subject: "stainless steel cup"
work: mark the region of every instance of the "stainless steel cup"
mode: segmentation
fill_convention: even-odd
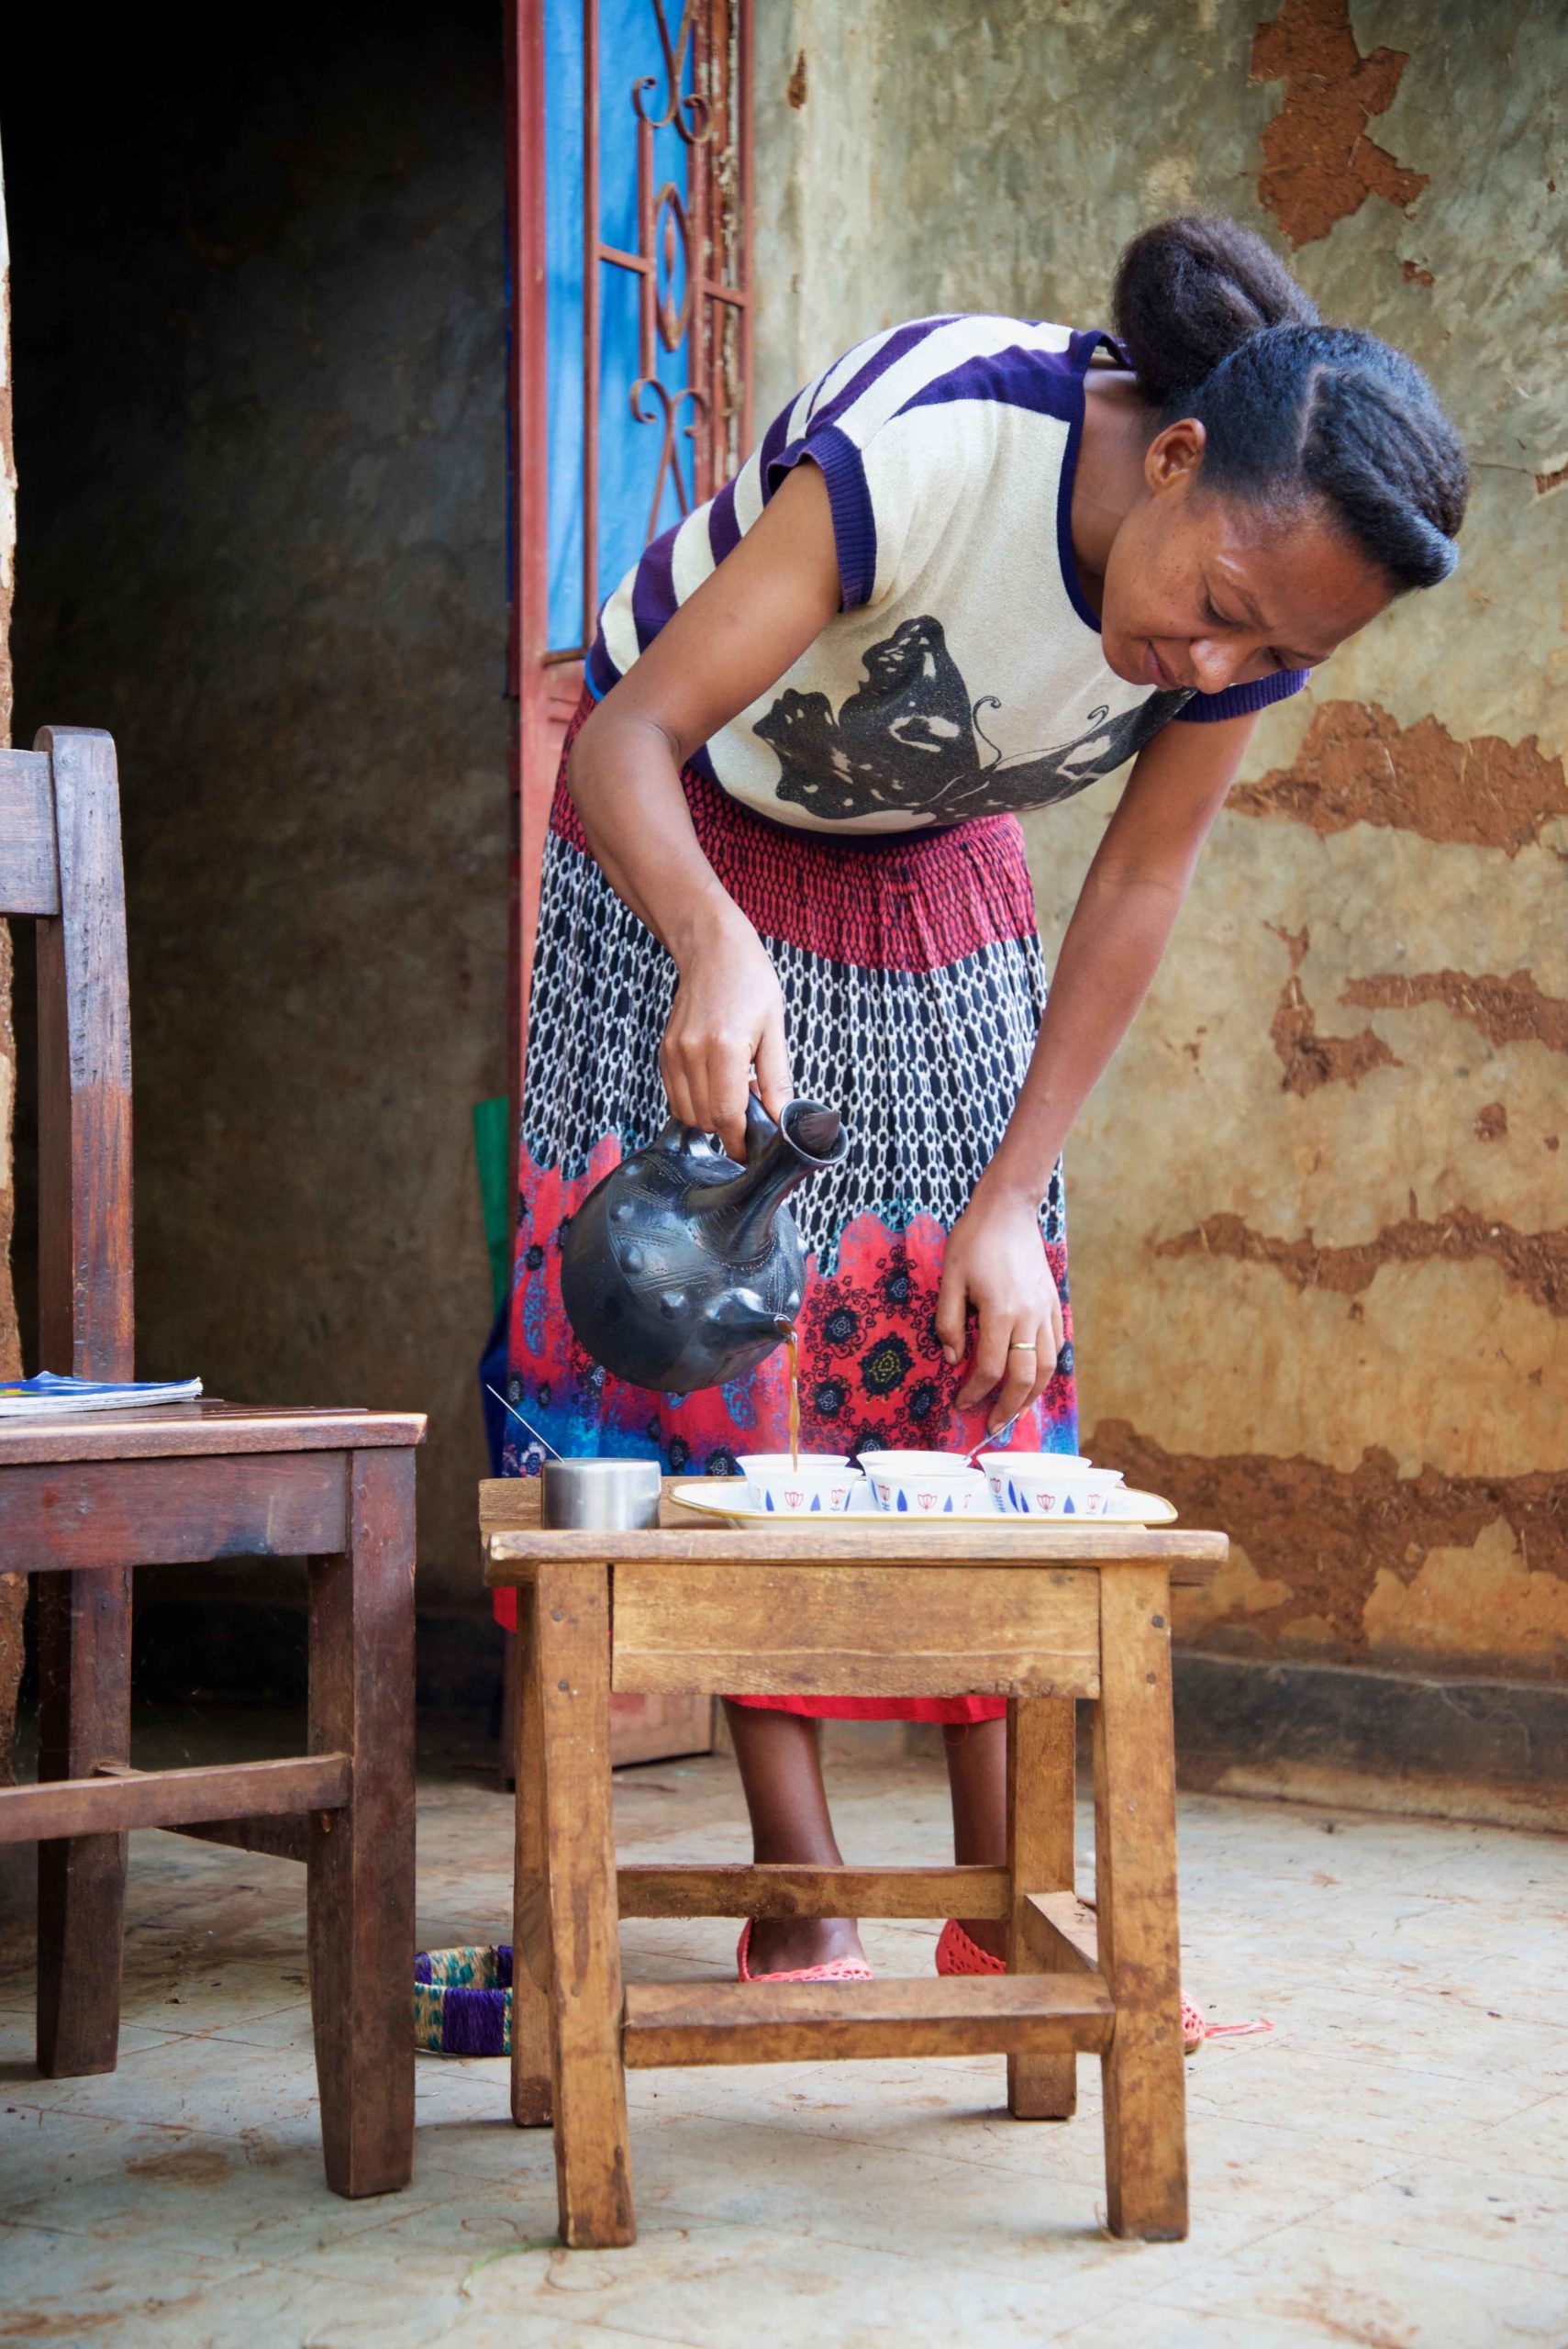
[[[597,1529],[618,1531],[652,1529],[658,1527],[662,1474],[658,1462],[595,1457],[545,1461],[542,1471],[541,1520],[544,1527],[554,1530]]]

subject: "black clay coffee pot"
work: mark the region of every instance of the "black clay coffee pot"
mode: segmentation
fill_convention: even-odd
[[[747,1165],[740,1167],[705,1133],[672,1119],[653,1143],[627,1159],[595,1187],[573,1217],[562,1245],[562,1293],[572,1328],[591,1356],[616,1377],[649,1389],[684,1395],[749,1373],[780,1343],[802,1302],[806,1264],[799,1232],[782,1202],[800,1183],[842,1159],[849,1142],[837,1110],[797,1099],[786,1107],[776,1127],[752,1095],[747,1111]]]

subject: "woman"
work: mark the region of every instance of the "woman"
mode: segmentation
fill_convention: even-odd
[[[574,1347],[559,1305],[558,1231],[591,1184],[673,1112],[740,1154],[749,1084],[773,1115],[795,1092],[842,1108],[856,1147],[794,1202],[815,1267],[801,1319],[805,1444],[955,1447],[1015,1420],[1020,1447],[1077,1446],[1060,1150],[1148,987],[1257,717],[1402,593],[1449,575],[1468,487],[1463,451],[1415,366],[1368,335],[1329,328],[1261,239],[1226,221],[1184,217],[1144,231],[1121,257],[1112,300],[1116,337],[985,316],[925,319],[872,338],[800,394],[732,484],[651,547],[606,607],[553,810],[533,979],[511,1360],[512,1397],[564,1452],[657,1453],[670,1469],[731,1473],[735,1451],[777,1448],[783,1427],[782,1366],[680,1402],[617,1385]],[[959,1860],[1004,1857],[1004,1706],[965,1699],[729,1703],[758,1861],[836,1861],[810,1715],[931,1718],[945,1723]],[[1069,796],[1132,761],[1132,771],[1081,891],[1048,996],[1018,814]],[[741,1973],[865,1973],[851,1920],[760,1921],[742,1937]],[[943,1967],[999,1965],[1003,1927],[973,1920],[943,1935]]]

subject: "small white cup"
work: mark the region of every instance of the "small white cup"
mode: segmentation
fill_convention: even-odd
[[[888,1513],[925,1517],[994,1514],[994,1504],[984,1477],[962,1454],[909,1453],[862,1453],[871,1488],[879,1508]]]
[[[904,1473],[944,1471],[949,1474],[971,1469],[973,1464],[965,1453],[894,1449],[885,1451],[865,1450],[857,1455],[868,1476],[880,1471]]]
[[[865,1482],[862,1470],[850,1464],[845,1455],[803,1454],[795,1465],[788,1453],[740,1456],[737,1464],[745,1477],[749,1502],[757,1508],[784,1516],[795,1517],[815,1514],[841,1514],[848,1510],[853,1493]]]
[[[1124,1482],[1120,1472],[1095,1468],[1079,1456],[1005,1452],[984,1456],[986,1482],[997,1506],[1006,1512],[1058,1519],[1097,1519],[1106,1517]]]

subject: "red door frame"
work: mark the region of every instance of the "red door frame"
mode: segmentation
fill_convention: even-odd
[[[651,534],[668,468],[673,465],[679,510],[702,503],[736,470],[751,445],[752,0],[679,0],[681,18],[672,36],[662,0],[648,0],[662,72],[638,76],[626,94],[637,116],[637,252],[619,250],[602,242],[597,137],[584,139],[584,578],[576,642],[552,647],[549,629],[549,423],[545,0],[506,0],[507,195],[512,274],[509,362],[513,587],[507,685],[517,711],[512,738],[508,1062],[513,1106],[512,1197],[516,1200],[522,1083],[542,863],[562,740],[582,694],[583,661],[596,625],[599,409],[599,275],[607,265],[639,277],[639,379],[629,389],[633,424],[662,431]],[[610,1745],[617,1765],[708,1749],[710,1700],[621,1697],[616,1698]],[[673,127],[688,149],[687,193],[653,185],[654,128]],[[584,120],[596,130],[599,101],[599,0],[584,0]],[[507,1776],[517,1691],[517,1642],[508,1641],[501,1771]],[[656,374],[656,343],[687,353],[683,387],[672,394]],[[693,95],[682,96],[689,42]]]
[[[630,253],[602,241],[597,128],[600,94],[599,0],[584,0],[584,563],[581,621],[573,645],[551,646],[549,627],[549,384],[546,306],[547,90],[544,0],[510,0],[506,10],[508,209],[513,261],[510,383],[514,586],[507,669],[517,714],[512,746],[513,850],[508,1060],[515,1105],[519,1104],[543,853],[562,736],[578,702],[597,613],[600,272],[613,266],[639,276],[639,378],[629,389],[633,425],[662,430],[661,463],[649,533],[671,468],[682,513],[705,501],[736,469],[751,447],[752,413],[752,0],[680,0],[680,20],[672,31],[662,0],[647,0],[661,70],[631,80],[626,96],[637,117],[639,250]],[[689,151],[687,194],[653,184],[654,128],[673,126]],[[684,386],[672,395],[655,373],[657,345],[685,351]],[[689,43],[692,89],[682,96]]]

